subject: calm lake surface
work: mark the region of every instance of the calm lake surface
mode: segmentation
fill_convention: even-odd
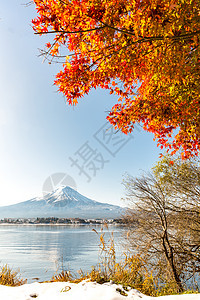
[[[25,279],[27,278],[29,283],[35,281],[35,278],[39,278],[39,281],[49,280],[55,273],[61,271],[62,269],[71,271],[77,274],[76,271],[81,269],[84,271],[90,270],[92,265],[93,266],[97,265],[99,256],[99,237],[92,229],[94,228],[97,232],[101,233],[102,226],[92,225],[63,225],[10,225],[0,225],[0,265],[7,264],[15,270],[20,270],[21,277]],[[126,229],[124,227],[111,225],[109,227],[109,231],[103,227],[104,229],[106,239],[109,239],[109,233],[113,232],[116,247],[117,257],[119,257],[122,251],[121,238]]]

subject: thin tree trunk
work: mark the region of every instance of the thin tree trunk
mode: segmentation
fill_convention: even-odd
[[[163,245],[166,258],[170,266],[171,270],[171,271],[176,282],[178,287],[179,292],[181,292],[183,291],[183,287],[181,281],[177,272],[177,270],[174,261],[173,249],[169,242],[166,230],[165,231],[163,237]]]

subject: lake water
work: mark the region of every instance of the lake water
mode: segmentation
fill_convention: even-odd
[[[14,270],[20,270],[21,277],[24,279],[28,278],[28,282],[35,281],[36,276],[41,281],[47,280],[51,279],[52,275],[62,270],[69,270],[76,273],[76,271],[81,269],[84,271],[90,270],[92,265],[93,266],[97,265],[99,256],[99,236],[92,230],[93,228],[100,233],[102,226],[84,225],[83,226],[77,225],[54,226],[48,225],[0,225],[0,265],[7,264]],[[109,232],[105,227],[104,230],[106,239],[109,239],[109,233],[113,232],[116,246],[117,256],[119,257],[122,250],[120,243],[122,234],[126,229],[120,226],[119,226],[109,225]]]

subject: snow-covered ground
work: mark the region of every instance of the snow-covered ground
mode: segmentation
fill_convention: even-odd
[[[0,300],[30,300],[34,299],[41,300],[103,300],[152,300],[200,300],[200,294],[177,295],[158,297],[154,298],[154,297],[145,296],[136,290],[132,289],[125,291],[123,290],[122,286],[110,283],[106,283],[101,285],[94,282],[83,281],[77,284],[66,282],[44,283],[37,283],[27,284],[17,287],[12,287],[4,286],[0,285]],[[120,292],[120,290],[125,293],[123,296]]]

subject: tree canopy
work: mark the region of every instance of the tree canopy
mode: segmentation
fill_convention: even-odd
[[[71,105],[76,105],[79,99],[88,93],[93,88],[99,87],[110,90],[110,94],[118,94],[118,102],[114,106],[107,117],[111,124],[126,134],[132,131],[135,123],[140,123],[146,131],[152,132],[161,148],[166,147],[172,154],[181,149],[183,157],[187,158],[194,154],[198,155],[200,147],[200,66],[199,44],[200,34],[200,0],[112,0],[108,1],[102,0],[34,0],[38,15],[32,22],[36,34],[48,34],[53,36],[46,45],[44,55],[51,61],[56,60],[63,63],[63,68],[56,76],[55,83],[60,91],[65,95],[67,102]]]

